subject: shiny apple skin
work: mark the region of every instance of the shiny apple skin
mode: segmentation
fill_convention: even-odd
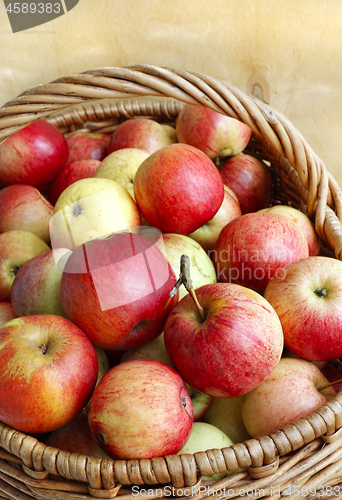
[[[0,342],[1,346],[0,357],[0,421],[24,432],[39,433],[49,432],[65,425],[76,417],[88,401],[95,386],[98,372],[98,364],[96,352],[86,335],[75,325],[67,319],[54,315],[34,315],[14,319],[0,329]]]
[[[177,233],[185,235],[191,233],[211,220],[220,208],[224,198],[224,186],[218,170],[212,161],[202,152],[198,149],[185,144],[173,144],[157,151],[144,160],[137,170],[134,182],[134,195],[139,208],[148,223],[166,233]]]
[[[90,132],[81,132],[77,131],[69,135],[66,140],[68,145],[69,153],[67,163],[69,164],[77,161],[88,160],[95,160],[102,161],[108,154],[108,149],[110,141],[110,135],[106,134]]]
[[[279,318],[270,304],[259,294],[245,287],[233,284],[218,283],[205,285],[196,290],[196,296],[205,313],[205,320],[202,321],[196,306],[190,295],[185,296],[174,308],[169,315],[164,328],[164,340],[166,349],[175,368],[182,376],[186,382],[201,392],[217,398],[238,397],[250,391],[267,378],[279,361],[283,348],[283,333]]]
[[[63,134],[53,125],[43,120],[37,120],[20,130],[14,133],[3,142],[0,146],[0,182],[5,185],[18,184],[27,184],[35,187],[42,191],[47,188],[52,181],[60,172],[66,164],[68,156],[68,148],[66,140]]]
[[[228,159],[220,169],[220,174],[224,184],[232,189],[238,198],[240,205],[242,214],[253,212],[269,207],[272,201],[274,193],[273,182],[270,172],[265,164],[256,158],[243,152]]]

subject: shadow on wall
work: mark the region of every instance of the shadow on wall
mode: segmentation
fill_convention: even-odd
[[[4,2],[13,33],[16,33],[22,31],[44,24],[57,18],[65,14],[75,7],[79,2],[79,0],[53,0],[52,2],[37,0],[33,1],[31,0],[27,3],[23,2],[14,2],[7,0],[3,0]]]

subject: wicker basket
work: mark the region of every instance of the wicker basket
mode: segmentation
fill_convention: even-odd
[[[113,461],[69,453],[45,445],[34,438],[0,423],[0,498],[27,500],[32,499],[75,500],[123,496],[130,500],[136,497],[178,497],[186,499],[247,497],[277,499],[283,496],[298,498],[342,498],[342,392],[335,399],[311,414],[267,436],[249,440],[221,450],[214,449],[192,455],[175,455],[143,460]],[[31,88],[0,109],[0,143],[17,130],[39,118],[44,118],[66,134],[75,130],[110,132],[123,120],[136,116],[152,117],[159,121],[172,124],[184,103],[204,105],[235,118],[249,125],[253,132],[248,152],[267,161],[275,183],[275,203],[287,203],[300,209],[313,220],[325,252],[342,260],[342,196],[339,187],[322,162],[291,122],[278,112],[262,102],[227,83],[204,75],[150,66],[140,66],[125,68],[102,68],[59,79],[49,84]],[[239,469],[244,469],[218,481],[204,481],[201,477]]]

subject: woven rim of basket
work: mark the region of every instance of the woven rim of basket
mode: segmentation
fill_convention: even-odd
[[[179,110],[176,103],[168,100],[142,103],[129,98],[144,97],[167,97],[179,102],[203,105],[237,119],[250,126],[254,136],[258,138],[270,156],[276,159],[283,168],[293,169],[297,177],[296,186],[306,204],[309,217],[314,219],[316,230],[322,241],[327,242],[334,251],[336,258],[340,259],[342,251],[342,193],[336,181],[327,170],[324,164],[293,124],[279,112],[252,96],[241,91],[231,84],[202,74],[147,65],[138,65],[124,68],[100,68],[61,78],[48,84],[35,86],[25,91],[16,98],[0,108],[0,143],[7,137],[20,128],[39,118],[45,118],[63,131],[70,131],[73,127],[80,128],[85,122],[108,121],[118,115],[134,116],[138,114],[176,116]],[[77,104],[81,105],[68,110],[64,109]],[[116,100],[110,104],[107,99]]]
[[[165,117],[175,119],[184,103],[203,105],[237,119],[251,127],[253,135],[262,146],[268,157],[285,170],[303,199],[309,216],[314,220],[316,229],[321,239],[329,244],[338,259],[342,258],[342,196],[340,188],[321,160],[289,120],[271,107],[227,83],[202,74],[144,65],[125,68],[101,68],[62,78],[45,85],[40,85],[29,89],[0,109],[0,143],[16,131],[37,119],[43,118],[55,125],[64,133],[79,129],[91,130],[97,124],[95,129],[110,130],[114,118],[140,116]],[[67,479],[87,481],[92,488],[114,488],[113,479],[122,484],[160,484],[171,483],[178,487],[195,484],[198,474],[206,476],[239,468],[253,470],[254,477],[263,476],[273,472],[279,456],[284,456],[323,436],[326,442],[332,442],[339,437],[342,420],[342,394],[309,415],[267,436],[246,441],[227,448],[189,455],[160,457],[153,459],[108,461],[64,452],[55,448],[48,447],[34,438],[0,423],[0,443],[3,448],[21,460],[26,472],[34,478],[43,479],[47,473],[59,474]]]

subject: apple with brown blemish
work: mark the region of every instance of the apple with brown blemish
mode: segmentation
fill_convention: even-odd
[[[118,183],[110,179],[92,178],[79,179],[64,190],[58,199],[54,209],[54,214],[50,221],[50,232],[52,248],[67,248],[72,250],[86,242],[98,238],[102,238],[119,231],[139,231],[141,219],[140,211],[127,190]]]

